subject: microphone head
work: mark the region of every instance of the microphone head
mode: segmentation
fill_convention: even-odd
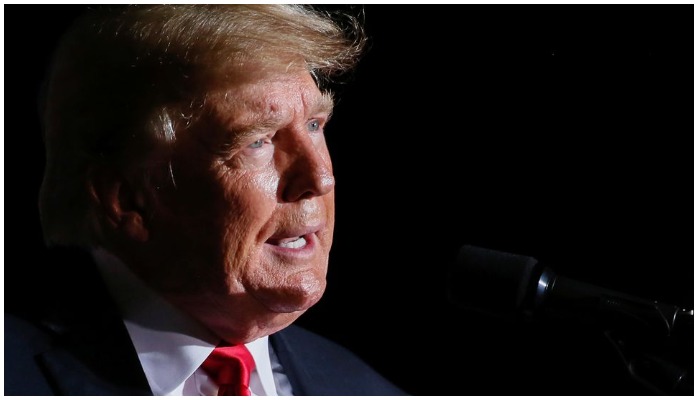
[[[448,297],[451,302],[460,307],[500,317],[512,318],[529,313],[538,281],[543,269],[535,258],[498,251],[470,245],[466,245],[461,247],[457,257],[449,272],[448,283]]]

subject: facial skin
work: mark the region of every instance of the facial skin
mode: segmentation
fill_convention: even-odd
[[[205,113],[190,127],[178,130],[172,164],[174,183],[156,191],[154,202],[143,215],[146,237],[138,254],[129,254],[127,262],[141,278],[174,304],[222,338],[233,343],[248,342],[286,327],[318,301],[325,290],[327,265],[334,225],[334,181],[331,162],[323,131],[332,109],[332,100],[321,93],[307,71],[269,72],[260,77],[236,84],[208,97]]]

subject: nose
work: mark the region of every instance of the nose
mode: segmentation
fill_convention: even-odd
[[[335,181],[332,170],[332,166],[325,142],[316,144],[307,137],[307,140],[297,141],[289,155],[291,157],[291,161],[287,169],[283,175],[284,184],[281,188],[281,196],[284,202],[292,202],[324,195],[332,191],[335,185]]]

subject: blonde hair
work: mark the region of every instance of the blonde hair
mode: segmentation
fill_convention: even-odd
[[[39,206],[46,244],[92,245],[97,239],[95,211],[90,204],[88,181],[92,166],[107,165],[121,169],[152,169],[157,161],[156,152],[173,144],[178,130],[187,125],[200,108],[208,93],[220,89],[221,81],[229,83],[236,78],[237,67],[253,64],[258,68],[288,68],[293,65],[307,69],[321,86],[355,67],[366,41],[359,19],[349,14],[333,14],[298,5],[136,5],[98,7],[81,16],[63,37],[56,51],[46,82],[41,110],[46,150],[46,167],[40,194]]]

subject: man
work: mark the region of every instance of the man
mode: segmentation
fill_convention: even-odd
[[[399,395],[404,394],[345,349],[291,324],[322,297],[334,224],[334,177],[323,131],[333,111],[333,98],[324,86],[329,80],[355,66],[365,41],[356,20],[341,26],[328,16],[305,7],[285,5],[158,5],[96,8],[79,19],[60,42],[47,80],[42,110],[47,164],[39,200],[45,238],[49,244],[88,249],[93,260],[76,261],[74,254],[57,255],[56,266],[67,279],[53,283],[47,296],[55,307],[28,320],[5,316],[5,395],[99,395],[110,394],[211,395],[227,393],[265,395]],[[237,370],[242,380],[223,382],[211,367],[213,357],[233,349],[244,354]],[[96,269],[81,269],[81,265],[94,261]]]

